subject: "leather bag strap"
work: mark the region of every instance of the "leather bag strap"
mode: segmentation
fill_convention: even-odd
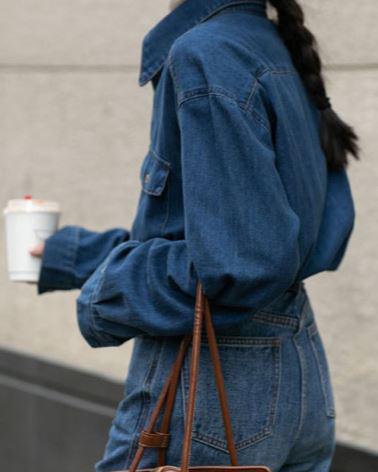
[[[232,429],[231,419],[228,404],[227,398],[221,366],[218,347],[212,321],[209,303],[208,299],[205,296],[205,321],[210,352],[213,362],[214,372],[223,419],[226,436],[226,440],[231,460],[231,464],[235,466],[238,465],[237,454]]]
[[[204,322],[207,334],[209,348],[214,370],[214,374],[222,413],[227,443],[231,464],[234,466],[238,465],[236,449],[232,431],[231,422],[218,348],[210,311],[209,301],[203,292],[200,282],[197,283],[194,316],[193,334],[185,336],[181,342],[177,357],[173,365],[169,376],[162,390],[147,427],[141,434],[141,438],[138,449],[128,472],[136,472],[138,466],[143,455],[145,447],[158,447],[158,465],[163,466],[165,462],[165,449],[167,445],[167,436],[178,385],[180,371],[190,342],[192,342],[192,349],[190,365],[190,373],[189,392],[186,410],[184,438],[181,459],[181,472],[188,472],[190,464],[190,455],[198,378],[202,334]],[[165,409],[160,429],[157,433],[153,431],[158,418],[165,405]]]
[[[164,385],[154,409],[151,415],[150,420],[145,430],[141,435],[144,433],[151,434],[165,403],[172,385],[177,384],[182,364],[189,345],[191,340],[191,335],[187,335],[182,339],[176,359],[171,369],[171,371]],[[138,466],[143,455],[146,445],[143,443],[139,443],[139,446],[129,469],[129,472],[136,472]]]
[[[219,353],[211,317],[210,309],[208,300],[204,294],[200,282],[197,284],[192,345],[192,353],[190,371],[189,394],[187,405],[187,409],[184,438],[181,460],[181,472],[188,472],[189,468],[190,454],[197,387],[199,367],[201,342],[203,323],[204,318],[205,320],[209,347],[213,365],[215,377],[222,413],[228,449],[232,465],[236,466],[238,464],[235,444],[232,431],[229,411],[223,376],[220,362]]]

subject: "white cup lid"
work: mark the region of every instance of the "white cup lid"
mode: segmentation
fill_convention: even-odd
[[[31,196],[27,195],[22,199],[15,199],[9,200],[6,207],[3,212],[5,214],[13,212],[55,212],[60,213],[60,207],[58,203],[54,201],[50,201],[42,199],[33,199]]]

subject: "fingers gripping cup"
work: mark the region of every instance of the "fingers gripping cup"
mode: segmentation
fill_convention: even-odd
[[[10,281],[31,282],[38,282],[41,266],[41,258],[33,256],[29,252],[31,248],[42,242],[55,232],[58,227],[60,215],[59,203],[40,199],[34,199],[28,195],[21,199],[9,200],[7,206],[4,210],[5,221],[7,260]]]

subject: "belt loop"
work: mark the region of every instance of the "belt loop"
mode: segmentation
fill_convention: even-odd
[[[299,317],[299,322],[298,333],[302,332],[305,326],[306,318],[304,314],[305,312],[306,311],[302,310]]]
[[[308,306],[309,300],[308,302],[308,297],[304,284],[303,280],[301,283],[300,293],[301,291],[301,297],[299,298],[301,306],[300,305],[299,328],[298,332],[302,331],[305,327],[307,323],[308,319],[307,320],[308,314]]]
[[[306,322],[306,310],[303,309],[306,303],[306,297],[307,297],[305,288],[303,280],[297,280],[291,287],[291,289],[295,290],[296,295],[295,296],[295,310],[298,315],[297,317],[298,323],[296,332],[296,336],[300,334],[305,326]]]

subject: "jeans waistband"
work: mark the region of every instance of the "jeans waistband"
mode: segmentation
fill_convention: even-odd
[[[303,280],[295,283],[282,295],[256,313],[253,317],[254,320],[291,328],[295,331],[299,331],[304,327],[310,325],[314,320],[314,315],[306,289]]]

